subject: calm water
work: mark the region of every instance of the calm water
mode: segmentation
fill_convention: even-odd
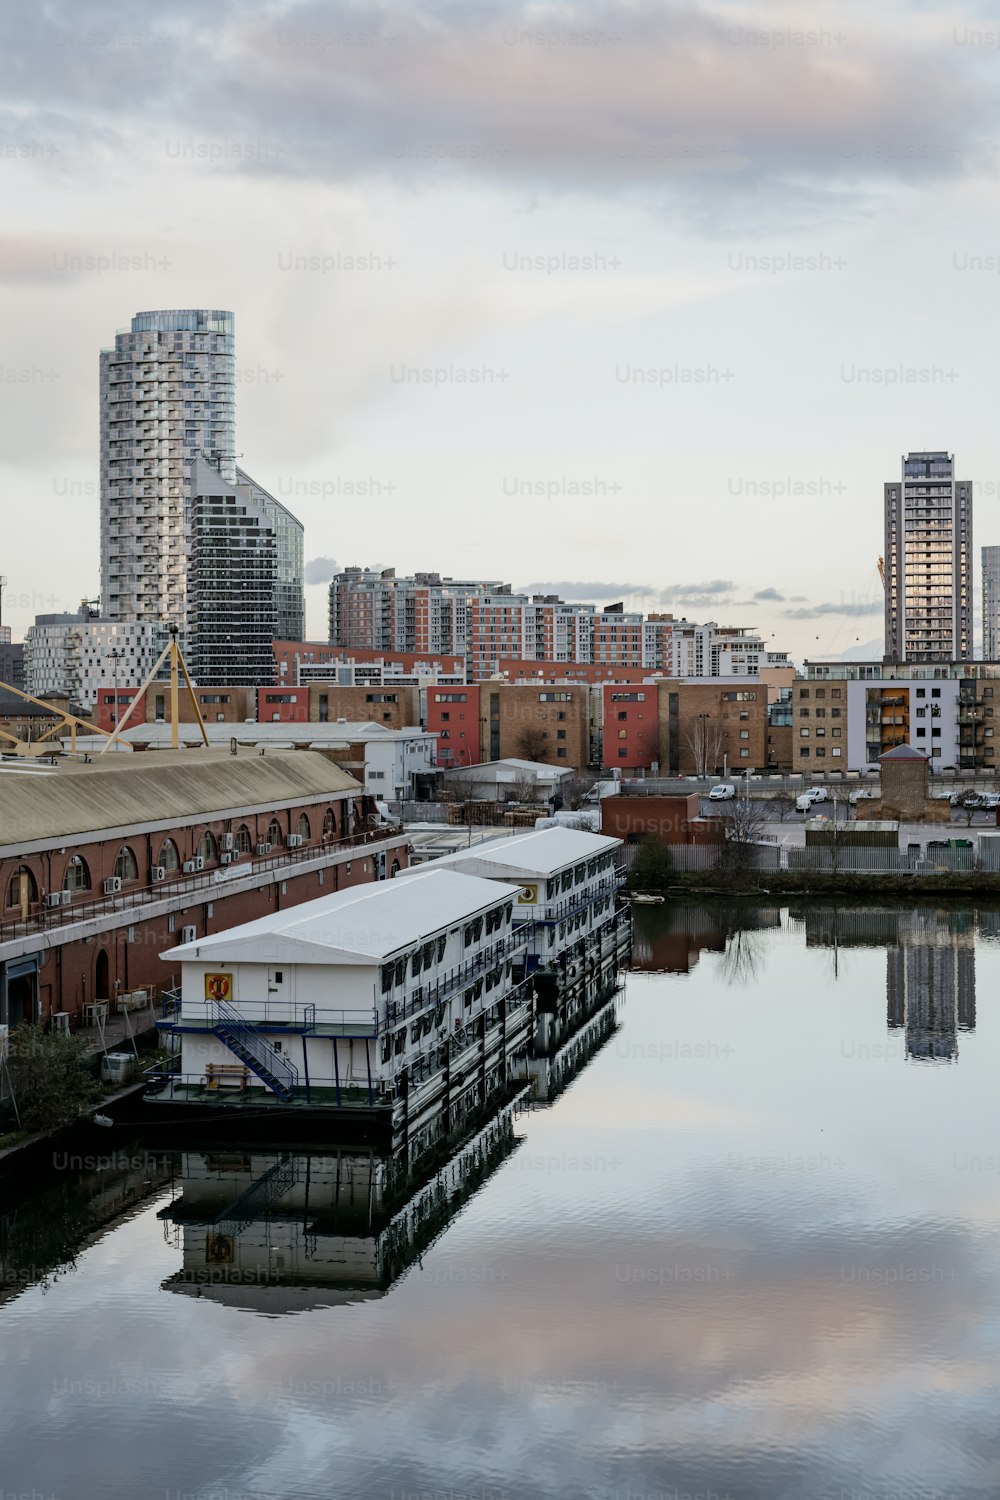
[[[523,1112],[479,1142],[379,1240],[384,1182],[336,1152],[296,1158],[229,1152],[122,1161],[83,1182],[68,1166],[45,1196],[5,1209],[0,1315],[0,1496],[75,1497],[448,1497],[602,1496],[612,1500],[964,1497],[1000,1494],[1000,1153],[996,1084],[1000,1054],[1000,917],[991,912],[756,909],[734,914],[708,906],[636,913],[636,971],[599,1033],[548,1084],[552,1105]]]

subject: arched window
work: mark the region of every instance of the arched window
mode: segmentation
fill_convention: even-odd
[[[13,872],[8,888],[6,904],[8,908],[18,908],[21,904],[21,885],[23,877],[27,877],[27,889],[29,903],[37,901],[37,888],[35,880],[30,870],[23,865]]]
[[[283,836],[280,824],[276,818],[271,820],[266,835],[266,841],[277,847],[283,843]]]
[[[123,881],[133,881],[138,879],[138,869],[136,857],[132,849],[127,846],[123,846],[116,858],[114,869],[114,875]]]
[[[235,848],[241,853],[249,853],[253,847],[253,838],[247,825],[242,824],[238,830],[235,837]]]
[[[400,873],[400,862],[394,859],[391,864],[390,873],[390,880]]]
[[[296,826],[296,833],[305,841],[309,841],[311,834],[310,824],[307,817],[304,813],[299,816]]]
[[[197,850],[197,855],[207,863],[214,863],[218,861],[218,845],[215,837],[210,830],[206,830],[201,837]]]
[[[180,868],[180,861],[177,847],[172,839],[166,838],[161,846],[156,864],[168,871],[174,871]]]
[[[89,868],[81,856],[75,854],[70,860],[67,866],[63,884],[63,890],[74,891],[90,890],[91,882]]]

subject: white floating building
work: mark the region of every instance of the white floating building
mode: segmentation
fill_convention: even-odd
[[[162,956],[182,970],[174,1014],[160,1025],[180,1055],[179,1071],[165,1075],[157,1102],[192,1105],[192,1115],[223,1108],[285,1105],[321,1112],[338,1110],[378,1116],[396,1129],[416,1131],[431,1111],[450,1130],[486,1100],[499,1096],[522,1066],[531,1026],[530,982],[513,973],[531,932],[514,921],[515,904],[523,894],[518,885],[435,867],[422,870],[405,882],[400,879],[342,891],[178,947]]]

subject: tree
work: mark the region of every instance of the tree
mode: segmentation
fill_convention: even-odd
[[[506,800],[522,804],[533,805],[538,802],[538,787],[534,776],[529,773],[522,773],[509,783]]]
[[[543,761],[548,751],[548,734],[546,730],[538,726],[526,726],[519,731],[515,744],[516,753],[519,758],[531,761]]]
[[[11,1032],[8,1064],[10,1081],[22,1128],[30,1132],[49,1129],[72,1123],[95,1108],[102,1098],[102,1090],[91,1072],[83,1039],[57,1032],[45,1033],[37,1026],[25,1023]]]
[[[674,869],[670,848],[664,841],[648,834],[642,840],[627,878],[630,891],[661,893],[669,884]]]
[[[596,784],[597,778],[586,773],[579,773],[563,783],[562,792],[565,808],[574,811],[579,810],[584,804],[588,794]]]
[[[971,826],[975,812],[980,810],[980,798],[979,793],[973,790],[966,790],[962,795],[958,804],[958,809],[966,814],[966,827]]]
[[[762,804],[745,798],[738,798],[723,804],[724,842],[720,845],[716,866],[718,872],[738,881],[756,869],[756,850],[764,841],[766,817]]]
[[[796,810],[796,798],[795,794],[785,789],[780,789],[768,795],[768,799],[779,817],[779,821],[783,822],[787,816]]]
[[[706,776],[715,770],[721,758],[725,740],[725,732],[720,723],[703,713],[694,717],[686,724],[682,732],[682,741],[695,767],[695,775]]]

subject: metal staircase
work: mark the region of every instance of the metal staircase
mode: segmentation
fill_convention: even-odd
[[[233,1236],[238,1235],[252,1223],[267,1216],[276,1203],[296,1186],[300,1179],[302,1158],[285,1153],[260,1177],[254,1180],[246,1190],[217,1217],[215,1225],[218,1231]]]
[[[298,1086],[298,1069],[282,1053],[275,1051],[262,1032],[225,1001],[215,1000],[213,1004],[215,1017],[214,1034],[284,1103],[290,1102]]]

